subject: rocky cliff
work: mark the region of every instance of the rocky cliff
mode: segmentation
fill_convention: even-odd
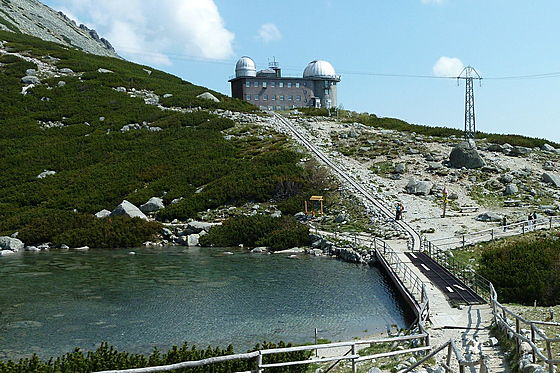
[[[23,33],[38,37],[44,40],[55,42],[71,47],[79,49],[92,54],[115,57],[119,57],[109,42],[105,38],[100,38],[95,30],[91,30],[82,24],[78,25],[61,12],[57,12],[47,6],[36,0],[2,0],[0,3],[0,30]]]

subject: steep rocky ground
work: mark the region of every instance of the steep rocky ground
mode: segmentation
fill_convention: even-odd
[[[19,32],[38,37],[44,40],[58,43],[90,53],[98,55],[114,57],[119,57],[111,45],[109,41],[99,36],[96,31],[88,28],[84,24],[78,25],[61,12],[57,12],[36,0],[3,0],[0,4],[0,30],[15,32]]]

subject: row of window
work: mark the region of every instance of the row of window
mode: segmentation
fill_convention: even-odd
[[[283,101],[286,97],[284,95],[271,95],[270,97],[272,101],[277,100]],[[261,97],[263,101],[269,100],[267,99],[269,98],[267,94],[262,94],[264,95],[260,96],[257,94],[253,96],[255,101],[258,101]],[[288,94],[287,99],[289,101],[293,101],[295,96],[289,95]],[[295,98],[296,101],[301,101],[301,95],[296,95]],[[249,101],[251,100],[251,96],[252,95],[248,94],[246,96],[246,100]],[[307,99],[305,99],[304,102],[307,102]]]
[[[288,88],[292,88],[292,86],[295,86],[295,88],[300,88],[300,83],[298,82],[294,83],[290,82],[287,82],[286,85]],[[255,87],[259,87],[259,82],[254,80],[253,85]],[[283,88],[284,86],[284,82],[278,82],[278,87]],[[262,82],[262,87],[265,88],[268,86],[268,82]],[[276,87],[276,82],[272,81],[274,82],[270,82],[270,87]],[[251,83],[250,81],[246,81],[246,87],[251,87]],[[303,86],[307,86],[307,82],[303,82]]]

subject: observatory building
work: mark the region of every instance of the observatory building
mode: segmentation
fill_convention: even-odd
[[[235,75],[229,81],[231,85],[232,97],[242,99],[266,110],[284,110],[301,107],[332,108],[337,107],[337,83],[340,82],[340,77],[329,62],[322,60],[315,60],[309,63],[303,72],[303,77],[283,77],[277,61],[270,62],[267,69],[257,71],[254,61],[250,57],[244,56],[236,62]]]

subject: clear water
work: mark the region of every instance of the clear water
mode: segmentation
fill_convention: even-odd
[[[318,328],[318,336],[333,341],[346,340],[385,331],[392,323],[404,328],[410,320],[410,313],[395,294],[378,268],[352,264],[332,259],[301,256],[295,259],[280,255],[252,254],[236,249],[231,256],[224,249],[166,247],[162,249],[136,248],[136,255],[129,255],[129,250],[91,250],[87,252],[55,251],[35,254],[27,253],[0,258],[0,359],[17,359],[36,353],[43,358],[61,355],[78,347],[84,350],[95,350],[103,340],[120,350],[148,353],[156,346],[161,350],[188,342],[204,349],[209,345],[224,347],[232,343],[236,352],[242,352],[263,341],[304,343],[314,341],[314,329]]]

